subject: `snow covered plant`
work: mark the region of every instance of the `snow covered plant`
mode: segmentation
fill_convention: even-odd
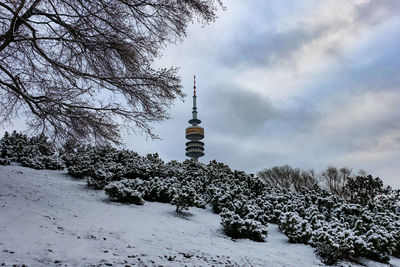
[[[188,210],[190,206],[194,206],[196,192],[193,187],[186,185],[182,185],[178,188],[177,188],[176,192],[171,202],[171,204],[176,206],[176,212],[180,213],[184,210]]]
[[[165,163],[159,158],[157,154],[150,154],[144,157],[139,156],[137,153],[127,150],[118,150],[110,146],[87,146],[85,147],[81,147],[75,150],[67,152],[62,156],[68,169],[68,173],[72,176],[78,178],[86,178],[89,185],[97,189],[102,189],[109,183],[112,181],[117,181],[126,178],[140,178],[147,181],[153,177],[165,177],[167,168]]]
[[[14,131],[10,134],[6,131],[0,142],[0,157],[3,158],[8,158],[12,161],[18,161],[21,157],[26,156],[24,149],[27,145],[29,140],[27,135]]]
[[[105,191],[107,195],[111,198],[116,200],[120,202],[128,203],[132,203],[138,205],[143,205],[144,201],[142,197],[142,194],[139,189],[142,182],[140,179],[122,179],[124,180],[112,182],[105,187]]]
[[[295,212],[285,212],[280,215],[279,220],[279,229],[289,238],[289,242],[294,243],[302,243],[307,244],[312,234],[312,229],[310,223],[306,220],[302,218]]]
[[[28,167],[36,169],[43,169],[60,170],[64,169],[65,166],[63,161],[57,156],[56,155],[48,156],[43,155],[39,155],[35,157],[23,157],[21,160],[22,165]]]
[[[47,141],[47,137],[42,134],[35,136],[29,138],[26,134],[18,133],[14,131],[10,134],[6,131],[4,135],[0,142],[0,157],[7,157],[14,161],[20,161],[24,157],[33,157],[39,155],[51,156],[55,153],[55,149],[53,145]]]
[[[253,219],[244,219],[239,215],[234,212],[224,208],[220,215],[222,218],[221,224],[223,228],[224,233],[229,236],[233,238],[247,238],[251,240],[261,242],[265,241],[268,233],[268,227],[262,224],[258,221]]]
[[[11,162],[10,161],[8,158],[9,157],[4,157],[6,158],[0,158],[0,165],[10,165]]]
[[[176,191],[176,187],[177,181],[176,177],[165,178],[153,177],[155,178],[143,181],[142,185],[144,189],[143,190],[143,196],[145,200],[150,201],[156,201],[166,203],[170,203],[174,197]]]
[[[64,167],[62,162],[55,153],[55,147],[47,141],[47,137],[43,134],[31,137],[24,134],[13,131],[10,135],[7,131],[0,141],[0,162],[8,163],[8,161],[21,162],[25,166],[40,169],[63,169]]]

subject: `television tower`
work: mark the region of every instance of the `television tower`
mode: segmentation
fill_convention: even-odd
[[[188,121],[192,126],[186,128],[186,139],[189,139],[190,141],[186,143],[186,156],[190,157],[196,162],[198,162],[198,158],[204,156],[204,143],[199,140],[204,139],[204,129],[198,125],[202,122],[197,118],[196,95],[196,79],[195,81],[196,76],[194,76],[194,82],[193,91],[194,89],[193,97],[193,101],[192,118]]]

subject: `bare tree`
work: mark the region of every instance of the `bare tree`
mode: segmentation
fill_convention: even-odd
[[[282,188],[292,190],[298,192],[304,187],[311,189],[317,182],[315,175],[313,170],[305,171],[298,168],[293,168],[288,165],[282,166],[276,166],[269,169],[265,169],[259,172],[258,171],[258,176],[268,185],[272,187]]]
[[[155,69],[151,66],[154,59],[160,56],[160,50],[168,43],[181,40],[185,35],[187,24],[195,19],[207,24],[216,18],[215,11],[222,4],[217,0],[99,0],[93,1],[71,0],[1,0],[0,5],[0,117],[3,122],[10,121],[21,112],[28,113],[30,126],[39,131],[50,133],[58,139],[76,138],[82,140],[94,138],[98,142],[106,141],[119,142],[121,127],[129,126],[133,129],[140,129],[155,138],[148,123],[168,119],[167,110],[174,100],[184,96],[176,69]]]
[[[315,173],[313,169],[306,171],[296,168],[294,174],[293,176],[292,174],[291,182],[293,186],[293,188],[296,192],[300,192],[302,188],[312,189],[314,186],[318,184]]]
[[[321,179],[324,185],[329,191],[331,193],[341,197],[346,197],[346,185],[349,179],[352,175],[352,169],[345,167],[339,169],[335,167],[329,166],[328,168],[321,173]]]
[[[283,166],[277,166],[273,167],[270,169],[265,169],[258,172],[258,176],[264,181],[266,182],[266,184],[272,187],[282,188],[286,189],[290,189],[291,185],[291,168],[288,164]]]

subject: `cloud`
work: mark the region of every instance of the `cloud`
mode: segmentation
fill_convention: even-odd
[[[247,136],[256,134],[263,126],[267,122],[281,116],[279,111],[268,98],[262,97],[252,92],[245,91],[235,88],[231,84],[231,86],[218,90],[214,87],[208,88],[209,91],[202,101],[207,103],[207,109],[201,110],[205,122],[213,131],[230,135],[241,136],[245,135]]]
[[[224,67],[231,78],[244,89],[275,99],[279,99],[303,95],[314,78],[328,73],[333,69],[343,67],[343,61],[347,55],[357,49],[377,33],[373,30],[392,20],[396,11],[400,11],[399,5],[394,5],[392,9],[388,3],[383,4],[380,9],[376,8],[371,10],[375,5],[379,5],[378,1],[341,1],[313,1],[308,5],[303,5],[298,14],[291,14],[288,18],[280,19],[281,24],[275,25],[268,16],[249,18],[244,15],[248,20],[234,23],[235,29],[229,29],[238,34],[231,36],[222,35],[218,42],[224,48],[215,50],[218,63]],[[382,14],[379,21],[370,21],[364,10]],[[284,10],[290,9],[287,3],[282,3],[282,6],[286,5]],[[255,22],[259,23],[258,27],[253,26]],[[254,5],[254,9],[261,6]]]
[[[389,20],[387,19],[397,18],[399,13],[400,7],[400,2],[396,0],[369,0],[371,1],[366,1],[358,5],[356,12],[356,17],[358,21],[362,21],[366,24],[370,26],[380,24],[384,21]]]

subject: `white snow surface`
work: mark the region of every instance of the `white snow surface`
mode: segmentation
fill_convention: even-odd
[[[0,167],[0,265],[11,266],[15,265],[38,266],[176,266],[319,266],[323,265],[315,255],[311,246],[288,243],[286,236],[279,232],[276,225],[269,225],[268,241],[262,243],[245,240],[233,240],[222,233],[220,223],[220,217],[209,209],[190,208],[189,213],[184,216],[176,216],[175,207],[169,204],[147,202],[142,206],[126,205],[109,201],[103,191],[98,191],[87,188],[85,181],[72,179],[65,171],[36,170],[15,165]],[[399,259],[392,259],[391,266],[400,266]],[[381,266],[382,264],[367,261],[366,266]],[[342,267],[352,264],[342,263]]]

